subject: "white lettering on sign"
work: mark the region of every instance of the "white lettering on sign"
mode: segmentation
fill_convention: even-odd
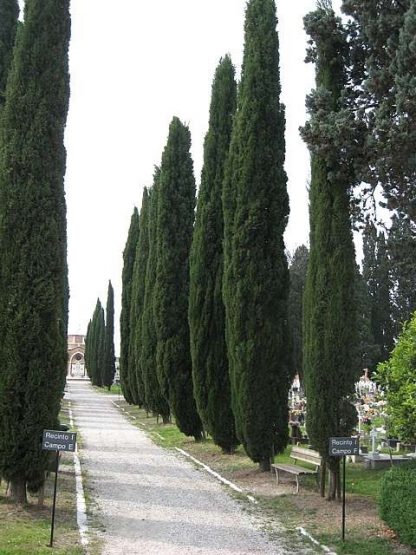
[[[50,450],[59,450],[57,451],[65,450],[66,448],[66,444],[51,443],[46,441],[43,443],[45,449]]]
[[[339,455],[341,456],[353,454],[358,454],[359,450],[357,448],[353,448],[353,453],[351,453],[351,449],[339,449],[332,447],[331,452],[332,455],[335,456]]]
[[[334,438],[332,440],[332,446],[351,446],[355,443],[354,441],[350,439],[346,439],[338,440]]]
[[[61,431],[48,430],[44,430],[43,434],[42,443],[42,449],[46,450],[65,451],[69,451],[74,452],[76,447],[76,433]]]
[[[47,439],[56,440],[73,441],[74,437],[74,433],[63,433],[47,431],[45,433],[45,438]]]

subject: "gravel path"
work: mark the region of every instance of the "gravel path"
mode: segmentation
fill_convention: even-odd
[[[250,517],[242,511],[239,503],[228,495],[224,487],[213,478],[196,469],[180,457],[155,445],[143,432],[132,425],[113,405],[110,397],[96,393],[87,382],[69,382],[68,389],[75,419],[83,440],[81,453],[82,465],[88,476],[88,482],[99,508],[99,518],[105,527],[103,555],[114,555],[177,555],[181,554],[226,555],[277,554],[299,553],[268,540],[265,534],[257,529]]]

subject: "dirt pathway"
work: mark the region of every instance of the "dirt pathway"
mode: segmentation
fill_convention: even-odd
[[[103,554],[108,555],[177,555],[189,554],[218,555],[285,554],[301,552],[291,550],[281,542],[269,541],[264,533],[258,530],[253,522],[243,511],[239,503],[228,495],[224,487],[215,480],[172,453],[155,445],[144,433],[132,425],[113,405],[109,396],[96,393],[88,382],[69,382],[68,389],[76,422],[82,437],[81,458],[83,469],[87,471],[88,481],[99,509],[98,517],[105,529]]]

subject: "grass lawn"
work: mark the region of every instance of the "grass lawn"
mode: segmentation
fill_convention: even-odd
[[[80,544],[79,533],[76,520],[75,478],[72,455],[68,453],[62,453],[59,470],[58,479],[57,499],[53,549],[49,547],[50,540],[53,493],[55,473],[50,473],[45,484],[45,496],[43,508],[37,505],[38,500],[36,496],[28,496],[28,505],[21,507],[10,503],[6,497],[6,485],[3,480],[0,484],[0,555],[44,555],[49,554],[80,555],[85,552]],[[60,417],[61,423],[69,424],[67,404],[64,400]]]
[[[115,394],[122,395],[121,386],[118,384],[113,384],[110,389],[109,391],[107,387],[103,387],[93,386],[94,390],[95,390],[100,393],[111,394]]]
[[[79,542],[79,535],[76,520],[73,465],[69,455],[64,454],[61,459],[60,470],[58,477],[58,487],[53,550],[49,547],[51,524],[51,514],[53,491],[54,474],[50,474],[46,482],[44,507],[37,507],[37,498],[29,497],[29,504],[23,508],[9,503],[5,496],[5,482],[0,483],[0,555],[44,555],[53,553],[69,555],[80,555],[84,552]]]
[[[191,438],[184,436],[173,423],[163,424],[155,418],[136,406],[131,406],[121,399],[115,402],[123,409],[133,423],[146,432],[156,444],[171,449],[177,447],[184,450],[242,488],[246,492],[256,497],[258,505],[246,505],[246,510],[260,516],[268,533],[279,533],[279,521],[295,537],[296,528],[303,527],[323,544],[330,547],[339,554],[358,555],[409,555],[414,552],[396,541],[394,535],[378,517],[377,499],[380,480],[386,470],[365,470],[361,464],[348,463],[346,471],[346,542],[341,542],[341,503],[337,501],[329,502],[319,496],[314,475],[301,477],[299,494],[295,495],[294,478],[288,475],[277,485],[273,474],[260,472],[257,465],[246,456],[241,445],[233,455],[224,455],[221,451],[209,438],[205,442],[197,443]],[[274,460],[282,462],[293,462],[290,458],[290,446]]]

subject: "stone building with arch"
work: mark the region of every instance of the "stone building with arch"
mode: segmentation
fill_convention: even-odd
[[[88,379],[85,362],[85,335],[68,335],[68,355],[67,374],[67,378],[78,379]]]

